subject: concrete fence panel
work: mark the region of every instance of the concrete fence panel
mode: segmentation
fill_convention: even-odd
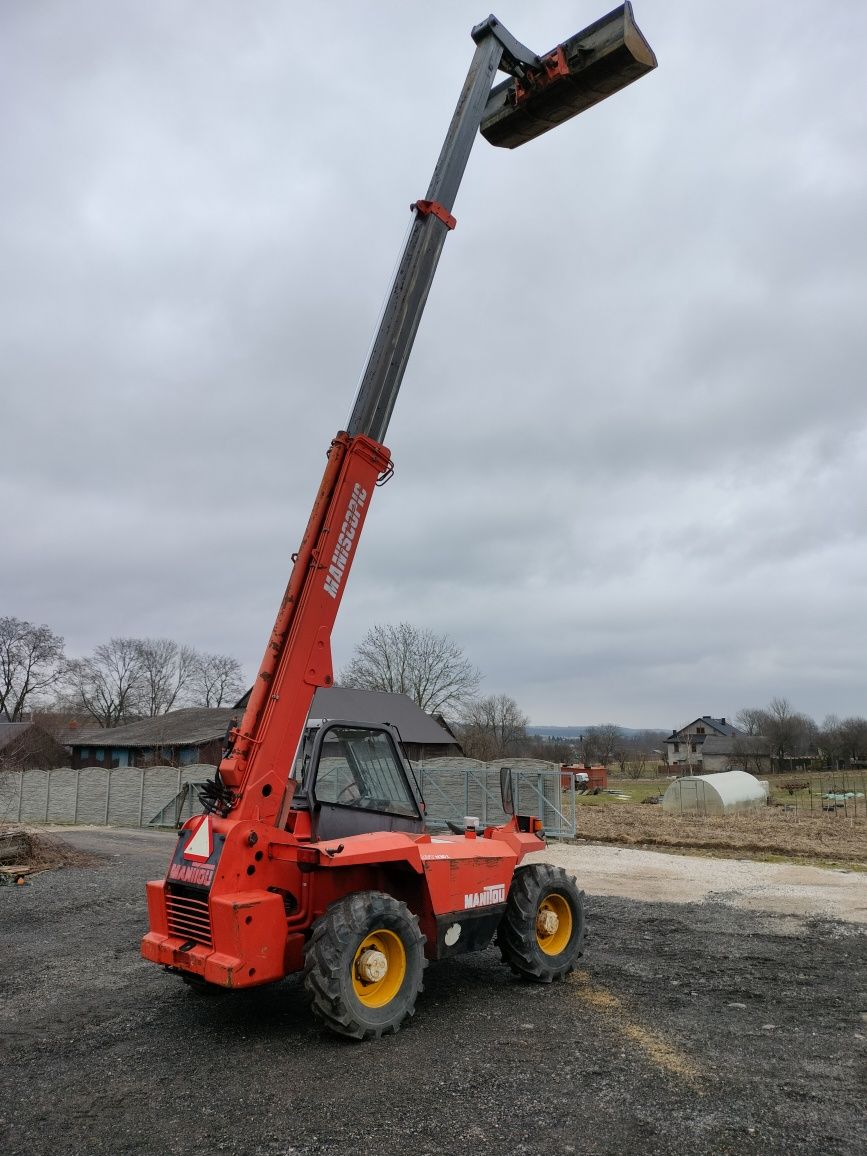
[[[142,780],[141,769],[135,768],[121,768],[109,772],[107,787],[107,825],[130,826],[139,826],[139,818]]]
[[[137,821],[138,825],[146,825],[176,798],[182,786],[182,772],[179,768],[161,767],[151,767],[143,770],[143,787],[141,813],[141,819]]]
[[[205,765],[195,765],[183,768],[163,767],[106,769],[94,767],[75,770],[68,768],[0,772],[0,821],[9,822],[134,826],[146,826],[165,811],[169,817],[166,825],[174,825],[175,817],[187,818],[201,810],[195,789],[184,790],[186,784],[200,783],[213,776],[215,767]]]
[[[76,796],[76,773],[66,768],[62,768],[46,772],[48,804],[47,811],[47,822],[69,822],[67,816],[74,812]]]
[[[22,775],[15,773],[7,772],[0,775],[0,822],[14,822],[18,821]]]
[[[73,816],[68,821],[84,824],[105,824],[107,815],[106,808],[106,798],[108,786],[109,772],[101,768],[86,768],[79,771],[68,772],[77,777],[77,788],[76,805],[73,811]]]
[[[172,826],[202,811],[196,787],[213,776],[215,768],[207,764],[185,767],[101,768],[12,771],[0,772],[0,819],[8,821],[129,826]],[[429,822],[444,825],[447,820],[462,822],[465,815],[477,816],[483,824],[496,824],[505,821],[500,798],[500,767],[506,765],[513,767],[517,812],[540,816],[551,835],[575,834],[575,795],[563,790],[558,766],[531,760],[498,761],[486,764],[473,759],[439,758],[415,763],[414,770],[426,802]]]
[[[20,820],[24,821],[45,822],[49,799],[48,794],[48,773],[40,770],[24,771],[21,787]],[[16,772],[7,772],[13,774]]]

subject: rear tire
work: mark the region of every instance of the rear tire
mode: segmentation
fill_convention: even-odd
[[[312,935],[306,946],[304,981],[314,1015],[322,1024],[338,1035],[360,1040],[378,1038],[388,1032],[395,1033],[414,1012],[417,995],[423,990],[422,978],[427,962],[424,952],[425,937],[420,930],[417,918],[405,904],[384,893],[371,891],[355,893],[333,904],[314,925]]]
[[[497,942],[503,958],[515,973],[526,979],[546,983],[562,978],[573,970],[582,953],[584,930],[583,892],[579,891],[573,878],[562,869],[546,864],[534,864],[517,869],[513,878],[506,909],[497,932]]]

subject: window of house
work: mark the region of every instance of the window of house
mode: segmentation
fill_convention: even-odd
[[[96,748],[94,751],[94,755],[95,759],[99,762],[103,762],[105,758],[105,752],[104,748]]]
[[[673,745],[673,751],[676,755],[678,752],[679,754],[680,746],[679,742],[674,742]]]
[[[90,755],[90,748],[86,747],[80,747],[80,759],[87,759]]]
[[[696,754],[697,750],[697,745],[694,741],[692,744],[691,742],[691,752]]]
[[[705,734],[705,728],[702,726],[697,726],[696,729],[696,733],[699,734]]]
[[[129,752],[125,749],[114,749],[112,752],[112,766],[125,767],[129,766]]]

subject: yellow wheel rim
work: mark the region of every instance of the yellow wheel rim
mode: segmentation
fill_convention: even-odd
[[[380,929],[367,935],[356,951],[352,966],[352,982],[355,995],[364,1006],[371,1008],[381,1008],[395,998],[402,986],[406,973],[407,965],[405,948],[399,936],[390,930]]]
[[[547,955],[556,956],[563,952],[571,939],[573,928],[573,916],[571,908],[565,897],[557,893],[550,893],[541,900],[537,910],[536,923],[536,939],[541,950]]]

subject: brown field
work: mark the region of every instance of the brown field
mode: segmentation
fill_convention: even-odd
[[[605,842],[631,846],[650,846],[697,849],[721,853],[737,853],[748,855],[792,857],[852,864],[867,864],[867,817],[844,816],[841,811],[834,814],[785,811],[782,807],[769,807],[722,817],[668,815],[658,806],[623,802],[618,805],[579,806],[577,812],[577,838],[592,842]]]

